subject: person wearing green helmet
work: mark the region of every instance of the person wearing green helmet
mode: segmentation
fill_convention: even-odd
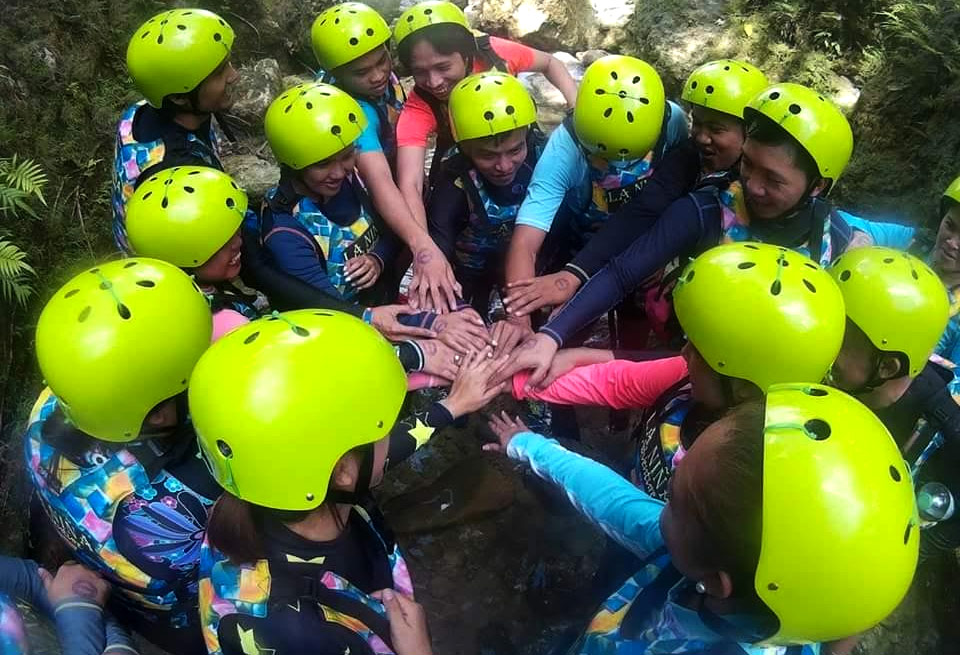
[[[414,219],[395,181],[397,149],[395,127],[407,96],[393,70],[393,63],[388,46],[391,33],[386,21],[372,8],[359,2],[347,2],[330,8],[318,15],[310,31],[313,49],[322,70],[318,77],[320,81],[338,86],[356,99],[367,119],[367,124],[356,141],[357,167],[376,209],[391,228],[410,250],[415,266],[411,288],[417,305],[452,311],[457,307],[457,290],[453,273],[430,237],[425,226]],[[410,257],[404,256],[398,269],[406,269]],[[390,271],[399,277],[403,271]]]
[[[489,315],[491,293],[503,284],[503,263],[516,215],[546,140],[538,128],[536,109],[529,93],[520,81],[506,73],[486,72],[467,77],[453,88],[449,100],[451,129],[458,144],[441,160],[436,184],[427,205],[428,222],[431,236],[454,267],[455,274],[463,290],[462,298],[484,317]],[[494,340],[499,329],[494,326]]]
[[[950,319],[947,327],[936,348],[936,353],[953,363],[960,361],[960,288],[960,176],[947,187],[941,198],[939,210],[940,220],[930,258],[930,264],[940,277],[946,288],[950,305]]]
[[[415,84],[397,124],[398,162],[398,185],[414,216],[422,225],[426,225],[424,197],[432,188],[439,161],[454,144],[448,118],[447,103],[450,93],[459,82],[470,74],[496,70],[514,75],[524,72],[540,72],[561,92],[571,108],[577,97],[576,83],[562,62],[550,54],[505,39],[472,32],[464,12],[456,5],[445,0],[427,0],[414,5],[402,13],[396,21],[394,33],[398,57],[408,73],[413,76]],[[429,180],[425,183],[424,174],[426,155],[431,135],[437,136]]]
[[[446,400],[398,422],[407,382],[391,346],[376,331],[350,315],[330,311],[300,310],[253,321],[222,338],[201,358],[190,380],[189,406],[205,461],[224,492],[213,509],[202,548],[200,572],[200,616],[209,653],[220,655],[246,655],[252,652],[292,653],[398,653],[402,655],[429,655],[429,650],[409,650],[402,636],[391,638],[397,627],[388,602],[392,596],[414,592],[409,571],[370,494],[389,466],[396,465],[425,443],[435,431],[482,406],[501,391],[488,383],[498,364],[484,352],[470,353]]]
[[[518,296],[525,290],[515,288],[518,283],[536,279],[537,273],[553,273],[580,250],[613,214],[638,194],[669,151],[682,144],[687,135],[686,116],[679,106],[666,100],[662,82],[657,72],[647,63],[632,57],[612,55],[598,59],[587,68],[580,86],[576,109],[551,135],[532,178],[527,196],[520,208],[507,256],[505,277],[511,291],[506,300],[511,320],[528,333],[531,319],[514,311]],[[550,240],[556,241],[556,251],[539,271],[537,263]]]
[[[235,33],[228,23],[212,12],[201,9],[172,9],[153,16],[135,31],[127,47],[127,68],[135,85],[145,98],[126,109],[121,116],[117,133],[112,197],[114,238],[119,249],[126,253],[130,251],[125,225],[126,205],[144,174],[148,175],[170,167],[189,164],[206,166],[222,170],[219,142],[211,120],[214,114],[227,110],[232,106],[231,88],[239,76],[230,62]]]
[[[439,337],[443,348],[457,348],[461,357],[469,348],[482,349],[489,339],[481,318],[469,309],[444,315],[386,303],[394,301],[397,291],[377,282],[386,266],[390,265],[397,252],[397,242],[370,203],[364,185],[355,170],[356,151],[355,142],[365,126],[365,116],[353,98],[336,87],[317,82],[295,86],[282,94],[271,104],[266,117],[266,136],[282,169],[279,185],[267,193],[261,216],[260,237],[276,268],[322,291],[329,299],[324,305],[364,318],[390,338]]]
[[[921,483],[930,481],[945,484],[954,496],[960,498],[960,477],[956,473],[960,457],[960,406],[955,398],[957,387],[952,363],[932,358],[949,319],[950,304],[941,280],[933,270],[913,255],[881,247],[869,247],[849,251],[831,265],[831,273],[842,291],[846,307],[847,323],[842,349],[832,370],[831,379],[835,386],[855,395],[876,413],[888,428],[909,462],[919,464],[916,475]],[[922,557],[951,551],[960,545],[960,517],[951,517],[922,532],[921,549]]]
[[[603,465],[569,451],[504,414],[490,421],[498,440],[485,448],[501,451],[559,487],[581,513],[641,560],[633,575],[602,604],[582,635],[565,652],[587,655],[620,652],[726,653],[815,655],[821,644],[856,633],[880,622],[900,603],[909,588],[916,567],[919,537],[918,519],[909,469],[883,424],[862,404],[838,390],[816,384],[786,383],[770,386],[764,399],[749,401],[706,427],[672,478],[670,499],[666,503],[652,498]]]
[[[189,277],[174,265],[154,259],[133,258],[100,264],[77,275],[54,294],[40,314],[36,334],[36,350],[41,372],[48,386],[33,408],[25,440],[26,468],[40,505],[75,560],[101,574],[114,588],[109,608],[124,623],[169,652],[199,655],[205,651],[196,610],[199,543],[210,509],[221,492],[201,461],[186,407],[186,390],[192,369],[210,343],[212,326],[209,304]]]

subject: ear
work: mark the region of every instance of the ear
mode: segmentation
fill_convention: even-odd
[[[354,490],[359,476],[359,464],[356,457],[349,453],[340,458],[334,468],[330,482],[330,486],[337,489],[348,491]]]
[[[810,195],[814,197],[821,196],[819,195],[823,194],[830,184],[831,180],[827,178],[820,178],[811,191]]]
[[[731,387],[734,402],[738,404],[748,401],[763,398],[763,393],[757,385],[749,381],[737,378],[732,378],[732,383]]]
[[[706,593],[714,598],[723,599],[729,598],[733,592],[733,585],[731,576],[724,571],[716,571],[705,576],[700,580],[706,587]]]
[[[191,104],[189,98],[187,94],[171,94],[166,97],[170,102],[178,107],[187,110],[189,109]]]
[[[878,374],[884,381],[895,379],[907,373],[903,368],[901,358],[895,356],[890,354],[882,354],[878,367]]]

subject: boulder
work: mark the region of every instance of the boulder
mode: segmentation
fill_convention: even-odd
[[[538,112],[538,122],[545,131],[550,132],[563,120],[567,110],[566,102],[561,93],[541,73],[523,73],[518,76],[530,92],[537,106]],[[573,78],[579,83],[583,75],[584,67],[577,58],[567,52],[557,52],[553,55],[564,63]]]
[[[241,123],[242,131],[248,133],[259,133],[262,129],[262,123],[265,112],[271,102],[282,90],[283,81],[278,61],[268,57],[245,65],[238,70],[239,76],[233,91],[235,102],[229,113]]]
[[[247,192],[249,200],[249,206],[253,209],[257,210],[266,192],[277,184],[280,176],[279,166],[273,161],[255,154],[245,153],[225,154],[222,161],[226,171],[236,180],[237,184]]]

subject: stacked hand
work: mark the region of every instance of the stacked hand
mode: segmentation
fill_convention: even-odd
[[[382,271],[382,265],[380,259],[370,254],[366,254],[361,256],[352,258],[346,262],[344,269],[347,281],[357,290],[363,290],[373,286],[379,277]]]
[[[462,292],[462,288],[455,278],[449,263],[440,249],[432,242],[414,251],[413,278],[409,288],[410,306],[416,310],[430,310],[443,313],[456,311],[458,297]]]
[[[512,282],[507,285],[509,292],[508,296],[504,299],[504,303],[510,316],[519,317],[527,316],[538,309],[548,306],[557,307],[568,301],[574,294],[581,284],[579,279],[572,274],[564,271],[553,274]]]
[[[510,418],[506,412],[501,411],[499,416],[491,416],[489,420],[489,426],[496,436],[498,441],[494,443],[484,444],[483,449],[487,451],[500,452],[506,452],[509,444],[516,435],[522,432],[528,431],[527,427],[519,417]]]
[[[505,383],[493,383],[493,379],[500,367],[506,363],[507,357],[492,359],[492,350],[487,348],[481,351],[472,351],[466,355],[454,380],[448,397],[441,402],[455,419],[456,418],[481,409],[503,391]]]
[[[482,319],[475,310],[468,308],[451,313],[443,314],[435,319],[432,328],[438,334],[438,339],[461,354],[465,354],[473,350],[482,350],[490,344],[490,336],[486,326]]]
[[[50,604],[55,606],[62,601],[70,599],[81,599],[103,607],[106,602],[110,588],[109,584],[96,573],[77,563],[71,561],[63,564],[57,571],[55,576],[41,568],[39,573],[45,587]]]

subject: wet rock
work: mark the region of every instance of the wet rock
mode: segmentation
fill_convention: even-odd
[[[831,98],[844,112],[849,113],[856,107],[861,95],[861,90],[855,86],[851,80],[845,76],[835,75],[830,78],[830,85],[833,90]]]
[[[465,10],[475,28],[500,34],[506,34],[515,39],[521,39],[540,48],[549,50],[586,48],[601,39],[599,24],[592,3],[580,0],[471,0]],[[613,2],[624,2],[624,0],[609,0]]]
[[[282,79],[281,88],[282,90],[286,90],[298,85],[314,81],[314,77],[307,74],[301,74],[297,75],[284,75]]]
[[[609,55],[610,53],[605,50],[597,49],[592,49],[580,52],[575,55],[585,69],[598,59]]]
[[[566,101],[561,93],[540,73],[522,73],[519,78],[529,90],[537,106],[538,112],[538,120],[541,128],[548,132],[557,126],[563,119],[567,110]],[[578,82],[582,79],[584,68],[577,58],[567,52],[557,52],[553,55],[564,63],[573,78]]]
[[[283,80],[277,60],[268,58],[259,60],[238,69],[239,77],[233,90],[235,102],[229,114],[240,124],[242,131],[248,133],[257,133],[261,131],[263,117],[270,103],[282,90]]]
[[[254,209],[258,208],[266,192],[278,183],[280,175],[279,166],[272,161],[253,154],[237,153],[223,156],[223,164],[225,169],[248,194],[249,206]]]

